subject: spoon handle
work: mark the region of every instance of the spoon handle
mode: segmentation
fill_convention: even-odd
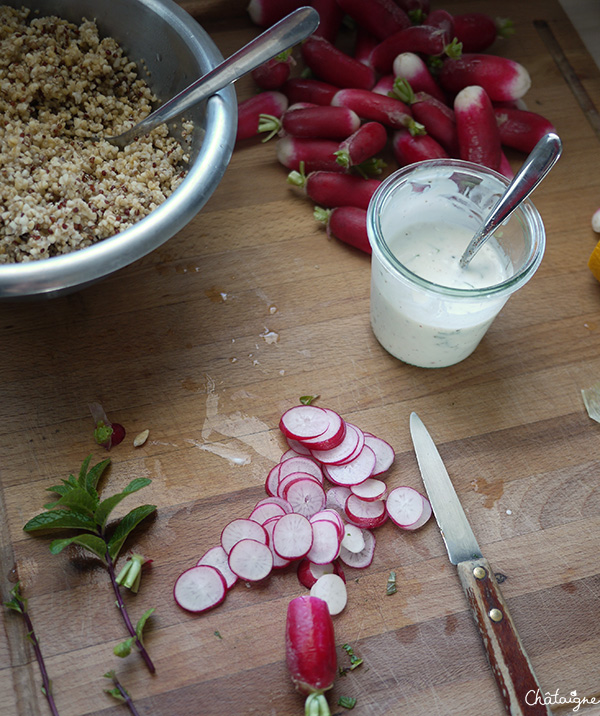
[[[562,145],[560,138],[554,133],[550,132],[542,137],[531,152],[503,195],[491,211],[480,230],[474,235],[462,256],[460,260],[460,267],[465,268],[481,246],[489,237],[531,193],[538,185],[554,165],[561,155]]]
[[[123,147],[137,137],[149,132],[157,126],[181,114],[195,104],[209,97],[279,54],[299,43],[315,31],[319,23],[319,14],[313,7],[300,7],[272,26],[210,71],[194,82],[133,127],[122,134],[105,139],[118,146]]]

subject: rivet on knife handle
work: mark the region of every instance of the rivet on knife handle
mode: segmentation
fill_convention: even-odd
[[[497,682],[507,712],[512,716],[548,716],[552,714],[547,706],[536,702],[536,695],[542,691],[518,634],[489,564],[485,558],[458,563],[457,568],[460,580],[482,638],[489,662]]]

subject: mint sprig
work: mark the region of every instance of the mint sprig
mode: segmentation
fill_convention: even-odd
[[[53,540],[50,545],[51,554],[59,554],[67,546],[75,544],[89,551],[102,562],[108,572],[116,599],[116,603],[130,636],[126,641],[128,648],[123,648],[122,644],[115,648],[116,655],[127,656],[135,645],[151,673],[155,673],[155,667],[143,643],[142,631],[149,616],[153,613],[154,609],[149,609],[134,627],[129,616],[120,591],[115,570],[115,564],[125,541],[138,524],[157,509],[155,505],[145,504],[134,508],[108,528],[109,517],[114,509],[122,500],[150,484],[151,480],[147,478],[135,478],[120,492],[102,500],[98,488],[99,481],[110,462],[109,457],[90,468],[91,454],[84,461],[77,477],[71,475],[61,483],[46,489],[59,495],[59,499],[44,506],[47,510],[30,519],[23,528],[25,532],[39,532],[58,529],[62,530],[69,529],[78,531],[72,536]]]

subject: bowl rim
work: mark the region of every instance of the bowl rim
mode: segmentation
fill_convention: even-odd
[[[203,142],[183,181],[165,201],[137,223],[121,232],[90,246],[57,256],[26,262],[0,264],[0,299],[44,296],[49,297],[80,289],[126,266],[148,254],[177,233],[197,214],[209,198],[220,181],[227,167],[234,148],[237,123],[237,101],[234,88],[230,85],[206,100],[205,132],[218,134],[218,140],[210,143]],[[214,66],[223,61],[223,56],[210,36],[196,20],[172,0],[137,0],[166,19],[196,57],[204,57]],[[204,185],[201,179],[210,175],[214,181],[211,188]],[[146,230],[151,223],[153,227],[151,233]]]

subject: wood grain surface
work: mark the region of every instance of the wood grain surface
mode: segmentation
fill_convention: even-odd
[[[0,589],[5,599],[17,578],[21,581],[48,666],[61,716],[118,716],[127,710],[104,693],[106,671],[115,668],[143,716],[291,715],[302,713],[303,699],[295,693],[285,667],[283,638],[287,603],[303,591],[292,569],[281,571],[260,585],[237,584],[220,607],[199,617],[181,611],[172,600],[172,587],[177,575],[217,542],[226,520],[247,514],[264,492],[264,478],[285,447],[277,427],[280,414],[303,394],[314,394],[349,420],[391,442],[398,454],[387,484],[422,487],[407,427],[410,411],[417,411],[435,438],[485,556],[503,577],[502,591],[542,688],[550,693],[600,699],[600,426],[586,415],[580,391],[600,380],[600,287],[585,265],[599,237],[591,231],[590,216],[600,204],[600,140],[533,21],[545,20],[589,99],[600,108],[600,75],[556,0],[449,1],[442,6],[453,12],[478,10],[513,18],[517,33],[489,50],[523,62],[534,80],[526,104],[552,120],[564,142],[564,156],[534,196],[547,230],[547,253],[534,279],[510,300],[474,354],[461,364],[436,371],[398,363],[380,347],[369,328],[369,258],[329,238],[312,217],[312,204],[285,184],[286,172],[276,162],[274,143],[247,142],[235,152],[221,185],[195,220],[161,248],[126,269],[78,293],[46,301],[0,304]],[[356,697],[356,716],[498,716],[505,713],[454,567],[449,562],[434,521],[413,535],[387,524],[378,530],[375,560],[365,571],[347,569],[349,604],[334,620],[340,665],[345,665],[347,642],[365,663],[339,679],[329,697],[333,714],[347,712],[336,704],[341,695]],[[158,670],[150,677],[137,654],[118,661],[111,649],[125,636],[104,571],[77,551],[51,556],[48,537],[26,535],[21,528],[48,500],[44,489],[69,475],[91,451],[98,461],[106,454],[94,444],[88,403],[97,401],[128,430],[126,441],[110,452],[109,491],[138,476],[154,480],[139,500],[158,504],[157,515],[135,533],[130,545],[155,559],[138,595],[124,595],[134,619],[154,605],[145,641]],[[48,715],[33,654],[17,615],[4,613],[0,641],[0,713],[12,716]],[[226,56],[256,34],[241,1],[187,2]],[[241,100],[255,91],[247,77],[236,85]],[[133,448],[132,438],[146,428],[151,434],[143,448]],[[385,596],[390,570],[397,572],[397,594]],[[599,706],[578,709],[587,716],[600,713]],[[555,713],[572,713],[575,705],[562,704]],[[523,157],[509,154],[516,168]]]

